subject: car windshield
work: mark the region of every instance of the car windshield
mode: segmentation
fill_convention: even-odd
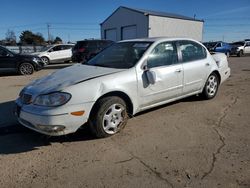
[[[40,51],[40,52],[44,52],[50,49],[52,46],[51,45],[49,46],[44,46]]]
[[[100,53],[96,56],[88,61],[86,64],[89,65],[105,67],[123,69],[127,69],[132,67],[135,65],[152,43],[153,42],[137,42],[133,41],[135,42],[124,42],[116,43],[107,48]]]

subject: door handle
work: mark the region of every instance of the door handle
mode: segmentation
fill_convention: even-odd
[[[183,70],[180,69],[176,69],[175,72],[179,73]]]
[[[210,66],[210,63],[206,63],[205,65],[208,66]]]

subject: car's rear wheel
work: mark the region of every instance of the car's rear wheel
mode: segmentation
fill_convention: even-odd
[[[107,97],[100,99],[94,107],[94,108],[91,113],[89,123],[91,129],[95,136],[99,138],[107,137],[115,134],[119,132],[126,125],[128,117],[127,112],[127,108],[125,102],[121,98],[114,96],[110,96],[112,97]]]
[[[205,99],[211,99],[215,97],[217,93],[219,85],[219,80],[217,74],[213,73],[211,74],[210,74],[207,80],[203,90],[202,95]]]
[[[24,75],[29,75],[33,74],[34,70],[34,66],[30,63],[23,63],[19,65],[18,70],[19,74]]]
[[[41,57],[41,58],[45,65],[48,65],[50,62],[49,58],[45,57]]]

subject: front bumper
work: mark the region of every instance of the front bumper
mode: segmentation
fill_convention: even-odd
[[[25,105],[21,106],[18,100],[16,102],[16,108],[15,113],[18,119],[19,123],[28,128],[43,134],[53,136],[57,136],[64,135],[75,132],[85,123],[87,122],[92,103],[86,103],[82,104],[72,105],[61,110],[57,108],[47,110],[43,107],[32,105]],[[86,112],[81,116],[76,116],[71,114],[71,112],[78,111],[83,110]]]

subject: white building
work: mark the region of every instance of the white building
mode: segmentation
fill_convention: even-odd
[[[180,15],[170,13],[150,11],[146,10],[139,9],[135,9],[121,6],[114,11],[101,25],[101,38],[116,41],[135,38],[158,37],[162,36],[171,37],[186,37],[195,39],[202,42],[203,26],[204,21]]]

